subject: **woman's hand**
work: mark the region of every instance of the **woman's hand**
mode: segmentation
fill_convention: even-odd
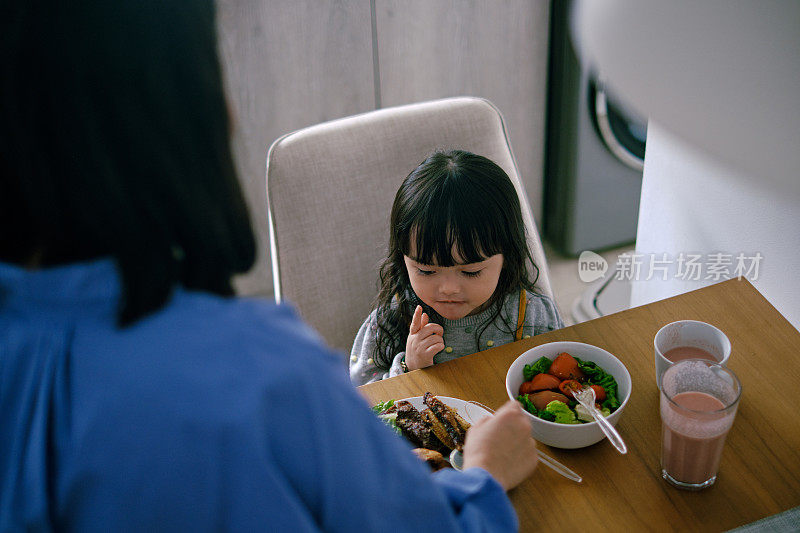
[[[405,360],[409,370],[414,370],[427,367],[433,365],[433,359],[436,354],[445,348],[443,338],[443,327],[438,324],[429,322],[429,318],[427,314],[422,312],[422,308],[419,304],[415,310],[410,327],[410,331],[407,339]]]
[[[538,462],[536,443],[532,437],[530,423],[517,402],[509,401],[492,416],[481,419],[468,430],[464,448],[464,468],[479,467],[487,470],[507,491],[516,486],[533,472]]]

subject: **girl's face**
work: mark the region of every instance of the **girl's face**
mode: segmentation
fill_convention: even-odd
[[[503,254],[497,254],[476,263],[460,263],[458,256],[454,255],[456,266],[440,267],[436,265],[427,265],[419,263],[410,257],[404,255],[404,260],[413,290],[420,299],[444,318],[455,320],[483,311],[496,288],[503,265]]]

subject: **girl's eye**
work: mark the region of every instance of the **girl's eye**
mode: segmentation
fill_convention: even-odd
[[[474,278],[479,276],[481,274],[482,270],[483,269],[476,271],[469,272],[471,271],[462,271],[462,272],[465,276]]]
[[[435,271],[425,270],[417,268],[418,274],[419,274],[423,276],[427,276],[431,275],[435,273]]]

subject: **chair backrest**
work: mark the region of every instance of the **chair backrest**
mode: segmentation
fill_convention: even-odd
[[[388,249],[388,220],[395,194],[403,179],[435,149],[462,149],[482,155],[496,162],[510,177],[519,195],[531,249],[540,273],[536,286],[542,293],[552,296],[544,253],[527,198],[522,185],[501,114],[489,101],[480,98],[458,97],[383,109],[316,125],[285,135],[274,142],[268,151],[266,170],[268,214],[275,297],[278,302],[288,301],[297,307],[302,317],[318,331],[330,346],[348,353],[360,325],[370,312],[378,290],[378,268]]]

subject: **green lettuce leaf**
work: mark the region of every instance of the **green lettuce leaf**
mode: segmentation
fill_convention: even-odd
[[[394,403],[394,399],[391,399],[385,402],[380,402],[375,405],[371,408],[374,413],[380,413],[392,407]]]
[[[396,423],[396,412],[389,415],[382,415],[379,414],[393,406],[395,400],[389,400],[385,402],[380,402],[373,406],[372,411],[377,414],[379,419],[380,419],[387,425],[393,429],[397,434],[402,435],[402,431]]]
[[[542,373],[546,373],[549,369],[552,362],[549,358],[543,356],[532,364],[526,364],[523,369],[523,374],[525,381],[529,381],[536,375]]]
[[[607,408],[611,413],[619,407],[620,403],[618,396],[618,386],[615,378],[606,372],[595,363],[590,361],[584,361],[576,357],[580,370],[587,376],[589,384],[594,384],[602,386],[606,392],[606,399],[602,402],[601,406]]]

